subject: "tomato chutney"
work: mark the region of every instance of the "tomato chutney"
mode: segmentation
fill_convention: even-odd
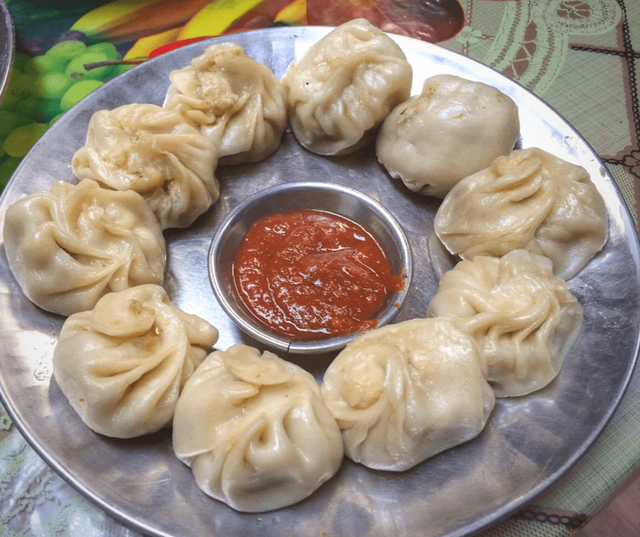
[[[405,276],[393,274],[386,254],[373,234],[366,228],[344,217],[325,211],[302,209],[265,216],[253,224],[241,242],[234,261],[233,272],[238,293],[247,308],[260,321],[279,333],[297,339],[319,339],[367,330],[376,326],[375,316],[384,306],[389,295],[404,289]]]

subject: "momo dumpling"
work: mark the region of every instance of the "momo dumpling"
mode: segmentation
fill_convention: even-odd
[[[403,471],[442,451],[472,439],[482,431],[495,403],[494,394],[486,379],[488,370],[473,339],[445,319],[414,319],[371,330],[353,340],[338,355],[326,370],[321,388],[325,402],[335,417],[342,431],[346,456],[372,469]]]
[[[217,164],[217,154],[215,146],[177,113],[165,110],[156,105],[135,103],[121,106],[111,110],[101,110],[93,114],[89,122],[85,145],[76,151],[72,160],[73,173],[80,179],[89,178],[118,191],[132,190],[143,196],[158,219],[163,229],[176,227],[183,228],[190,226],[196,218],[208,210],[219,197],[219,184],[214,174]]]
[[[605,202],[583,167],[565,161],[539,148],[512,151],[508,156],[497,157],[489,167],[465,178],[452,188],[439,207],[434,220],[435,233],[449,252],[471,261],[477,254],[501,257],[513,249],[525,249],[552,259],[554,273],[567,280],[574,275],[607,243],[608,223]]]
[[[430,77],[424,82],[422,92],[395,107],[384,121],[377,136],[376,145],[377,158],[393,178],[400,179],[412,191],[441,198],[458,182],[467,176],[488,167],[498,156],[510,154],[520,133],[518,107],[512,99],[492,86],[452,75],[441,74]]]
[[[395,106],[409,98],[412,84],[412,68],[402,50],[393,39],[364,19],[354,19],[339,26],[318,41],[302,56],[291,63],[281,81],[286,91],[290,122],[294,135],[303,146],[312,152],[323,155],[338,155],[351,153],[373,140],[380,124]]]
[[[166,259],[166,245],[158,221],[143,198],[134,191],[115,191],[102,188],[94,181],[86,179],[75,185],[62,181],[54,183],[49,191],[36,192],[21,199],[9,207],[6,214],[3,231],[5,248],[10,268],[26,296],[38,306],[48,311],[66,316],[82,311],[90,310],[104,294],[147,283],[163,284]]]
[[[62,392],[87,426],[96,432],[110,437],[129,438],[156,432],[171,423],[180,393],[186,381],[211,350],[218,338],[218,330],[205,320],[185,312],[172,303],[162,287],[151,283],[104,296],[91,311],[77,313],[65,319],[53,356],[53,375]]]
[[[279,80],[267,66],[247,56],[240,45],[231,42],[209,45],[201,55],[194,58],[189,66],[169,72],[171,83],[166,96],[164,107],[177,112],[195,126],[217,147],[220,165],[238,164],[261,161],[277,150],[287,125],[287,113],[284,91]]]
[[[577,338],[583,320],[583,309],[565,281],[553,274],[551,261],[547,258],[524,250],[514,250],[503,257],[477,256],[471,261],[461,261],[441,278],[438,290],[426,310],[429,316],[449,319],[475,339],[488,367],[488,379],[497,397],[520,396],[542,388],[557,376],[567,354]]]
[[[217,351],[209,355],[186,384],[177,406],[173,426],[173,445],[176,456],[191,468],[198,486],[208,495],[227,504],[238,511],[255,512],[267,511],[291,505],[307,497],[337,472],[343,460],[343,446],[339,428],[323,401],[318,384],[313,376],[298,366],[283,360],[268,351],[262,354],[256,349],[238,343],[225,351]]]

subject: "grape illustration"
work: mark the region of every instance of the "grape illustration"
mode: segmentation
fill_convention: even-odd
[[[87,46],[84,42],[76,40],[68,40],[57,43],[50,48],[50,49],[45,52],[44,56],[59,58],[65,62],[65,65],[69,63],[73,58],[86,51]]]
[[[76,83],[67,90],[60,101],[60,107],[62,111],[66,111],[76,104],[82,99],[99,87],[104,84],[99,80],[87,79]]]
[[[13,69],[16,69],[21,72],[24,72],[26,64],[31,60],[31,57],[25,54],[20,52],[16,52],[14,59]]]
[[[0,139],[4,140],[8,134],[16,128],[25,124],[29,122],[29,121],[15,113],[10,111],[0,110]]]
[[[105,62],[109,59],[106,54],[99,52],[84,52],[70,61],[66,69],[65,74],[69,76],[72,80],[78,81],[84,79],[94,79],[99,80],[105,78],[107,74],[111,69],[110,66],[97,67],[90,70],[86,70],[86,65]]]
[[[35,91],[39,97],[50,99],[60,100],[66,91],[74,82],[69,75],[59,72],[51,72],[45,74],[37,80]]]
[[[55,71],[64,71],[67,63],[64,59],[53,56],[42,55],[42,56],[33,57],[30,61],[25,64],[24,69],[25,74],[39,77],[43,74]]]
[[[0,109],[5,110],[13,110],[19,102],[30,95],[30,91],[33,89],[34,81],[33,77],[26,75],[18,70],[14,69],[11,75],[10,81],[3,101]]]
[[[4,142],[3,147],[6,154],[12,157],[20,158],[27,154],[27,153],[35,143],[44,133],[48,127],[46,124],[35,122],[16,128],[9,134]]]
[[[105,82],[133,66],[120,64],[92,65],[122,60],[122,56],[111,42],[103,42],[87,45],[83,40],[75,39],[59,41],[41,55],[32,57],[21,53],[15,55],[11,78],[0,109],[0,192],[22,158],[45,131],[69,109]]]
[[[113,61],[122,59],[121,54],[117,50],[114,44],[106,41],[101,43],[97,43],[88,47],[86,51],[91,52],[102,53],[106,55],[108,59]]]
[[[0,190],[2,190],[13,173],[19,164],[22,159],[18,158],[5,156],[0,159]]]
[[[15,109],[15,112],[22,117],[41,122],[47,122],[61,111],[60,101],[58,100],[42,98],[35,96],[30,96],[18,103]]]

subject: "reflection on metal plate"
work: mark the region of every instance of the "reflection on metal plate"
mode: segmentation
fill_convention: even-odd
[[[91,432],[73,412],[54,381],[35,382],[32,362],[20,356],[25,334],[39,334],[44,343],[59,330],[64,319],[44,312],[26,301],[9,269],[0,243],[0,322],[3,344],[0,354],[0,391],[7,409],[27,440],[66,480],[113,515],[152,535],[318,535],[325,531],[329,535],[461,536],[477,531],[513,511],[552,484],[589,448],[612,414],[628,382],[637,355],[640,326],[640,274],[639,247],[630,215],[613,180],[589,146],[560,116],[528,91],[496,72],[462,56],[420,41],[397,37],[414,68],[414,94],[428,75],[445,72],[492,84],[513,98],[519,106],[522,129],[520,147],[537,146],[587,169],[606,202],[610,219],[610,239],[604,250],[569,283],[585,309],[585,323],[558,379],[532,395],[510,400],[499,400],[485,430],[476,439],[443,453],[402,474],[371,471],[346,459],[339,473],[308,499],[287,509],[261,514],[240,514],[203,494],[197,487],[190,470],[173,456],[169,431],[136,440],[108,440]],[[242,200],[261,189],[284,182],[320,179],[355,188],[379,201],[398,218],[408,237],[414,257],[414,275],[410,294],[395,322],[423,315],[443,271],[453,266],[453,260],[434,242],[432,222],[439,200],[417,196],[389,177],[377,162],[372,146],[350,156],[329,159],[307,152],[287,132],[278,151],[261,163],[218,170],[222,198],[188,230],[166,232],[169,258],[166,288],[177,305],[212,322],[220,331],[219,349],[240,341],[260,347],[234,326],[214,298],[207,275],[207,253],[212,236],[222,219]],[[9,205],[27,193],[48,189],[53,180],[73,180],[69,165],[73,154],[83,143],[92,112],[132,102],[162,103],[169,82],[168,71],[188,64],[209,42],[199,42],[150,61],[105,84],[67,113],[38,142],[15,173],[0,202],[0,224]],[[263,30],[213,39],[238,41],[250,56],[270,66],[279,78],[292,60],[327,32],[328,28],[300,27]],[[333,354],[287,356],[320,379]]]
[[[15,42],[13,23],[10,13],[4,0],[0,0],[0,104],[2,103],[7,87],[9,81],[10,71],[13,63]]]

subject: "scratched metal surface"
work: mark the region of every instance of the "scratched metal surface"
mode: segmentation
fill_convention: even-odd
[[[22,294],[7,265],[3,246],[0,242],[0,332],[3,343],[0,353],[0,396],[15,423],[33,448],[72,485],[114,516],[151,535],[317,535],[324,531],[331,535],[461,536],[471,534],[507,515],[554,483],[591,445],[612,415],[628,382],[637,357],[640,328],[640,271],[639,248],[631,217],[611,176],[579,134],[545,103],[505,77],[473,61],[424,42],[397,37],[414,68],[414,94],[428,75],[445,72],[491,83],[512,97],[519,105],[522,127],[519,147],[537,146],[588,169],[607,204],[611,232],[606,248],[569,282],[573,291],[584,306],[586,323],[558,378],[546,388],[527,397],[499,401],[483,433],[470,442],[447,451],[402,474],[372,471],[346,460],[336,476],[305,501],[285,509],[261,514],[241,514],[206,496],[196,486],[190,470],[173,456],[169,431],[134,440],[114,440],[95,435],[77,418],[51,376],[51,357],[63,319],[34,307]],[[433,239],[432,222],[439,201],[415,195],[390,178],[378,164],[371,146],[347,157],[325,158],[303,150],[288,131],[279,150],[264,162],[218,170],[222,198],[188,230],[167,232],[168,258],[166,288],[177,305],[214,323],[222,334],[216,347],[223,349],[238,341],[261,346],[241,333],[216,302],[207,276],[207,254],[212,236],[220,222],[242,199],[269,186],[292,181],[326,180],[358,189],[380,201],[401,223],[409,239],[414,258],[414,273],[410,295],[394,322],[422,315],[443,271],[453,266],[453,260],[444,254]],[[87,123],[93,112],[131,102],[162,102],[169,83],[168,71],[184,66],[209,43],[201,42],[145,63],[106,84],[62,117],[41,139],[19,167],[0,200],[0,224],[9,205],[30,192],[47,189],[54,180],[73,180],[69,165],[73,153],[84,143]],[[328,31],[325,27],[271,29],[213,39],[237,41],[249,55],[271,67],[279,78],[292,60]],[[334,354],[285,356],[312,372],[319,380]]]

